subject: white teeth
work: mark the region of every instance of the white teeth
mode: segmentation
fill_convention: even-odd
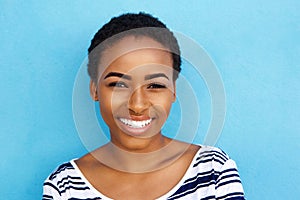
[[[149,124],[151,124],[149,123],[153,120],[151,119],[141,121],[137,121],[124,118],[120,118],[120,121],[126,125],[127,125],[133,128],[142,128]]]

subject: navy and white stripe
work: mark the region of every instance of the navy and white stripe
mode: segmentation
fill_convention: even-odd
[[[195,200],[199,199],[204,200],[216,199],[221,200],[244,200],[244,195],[242,186],[235,162],[228,157],[223,151],[215,147],[203,146],[195,156],[188,170],[179,183],[171,190],[166,194],[157,199],[162,200],[169,200],[182,199]],[[67,199],[70,200],[108,200],[110,199],[95,189],[85,178],[78,168],[73,160],[64,164],[63,164],[54,172],[50,175],[44,183],[44,187],[43,200],[63,200]]]

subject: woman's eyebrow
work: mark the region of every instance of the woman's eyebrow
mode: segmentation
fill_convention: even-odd
[[[131,80],[131,76],[127,75],[117,72],[111,72],[107,74],[104,78],[105,79],[109,77],[115,77],[113,76],[117,77],[129,80]]]
[[[163,77],[169,80],[168,76],[163,73],[156,73],[154,74],[146,75],[144,79],[147,80],[160,77]]]

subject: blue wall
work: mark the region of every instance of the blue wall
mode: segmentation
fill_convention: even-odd
[[[1,79],[0,112],[0,146],[1,150],[0,173],[0,199],[41,199],[43,181],[57,165],[74,157],[79,157],[87,152],[78,135],[73,121],[72,108],[72,90],[77,71],[86,55],[86,50],[92,37],[99,27],[113,16],[129,11],[145,11],[156,15],[172,29],[184,33],[195,40],[204,47],[214,61],[222,76],[226,92],[227,112],[224,128],[216,146],[221,147],[237,162],[247,198],[252,200],[269,199],[275,200],[288,199],[300,199],[300,158],[298,154],[300,147],[300,55],[300,3],[296,0],[276,1],[272,0],[262,1],[254,0],[250,1],[224,0],[203,1],[193,0],[182,3],[169,0],[136,1],[130,0],[101,1],[97,0],[91,1],[26,1],[0,0],[0,75]],[[202,142],[201,135],[195,139],[196,144]]]

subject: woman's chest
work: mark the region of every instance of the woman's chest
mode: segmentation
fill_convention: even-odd
[[[184,172],[176,172],[172,173],[169,171],[166,173],[162,173],[142,175],[141,174],[129,175],[119,175],[113,176],[112,174],[108,177],[94,181],[93,186],[99,191],[106,196],[113,199],[144,199],[142,200],[151,199],[155,199],[167,193],[173,189],[181,180]]]
[[[149,173],[141,174],[131,174],[115,172],[103,173],[102,169],[102,174],[96,173],[99,176],[94,176],[94,178],[90,178],[90,181],[94,188],[104,195],[110,198],[115,199],[128,199],[132,200],[137,199],[141,199],[145,200],[150,199],[155,199],[164,195],[170,191],[180,183],[186,171],[185,167],[174,166],[167,169]]]

